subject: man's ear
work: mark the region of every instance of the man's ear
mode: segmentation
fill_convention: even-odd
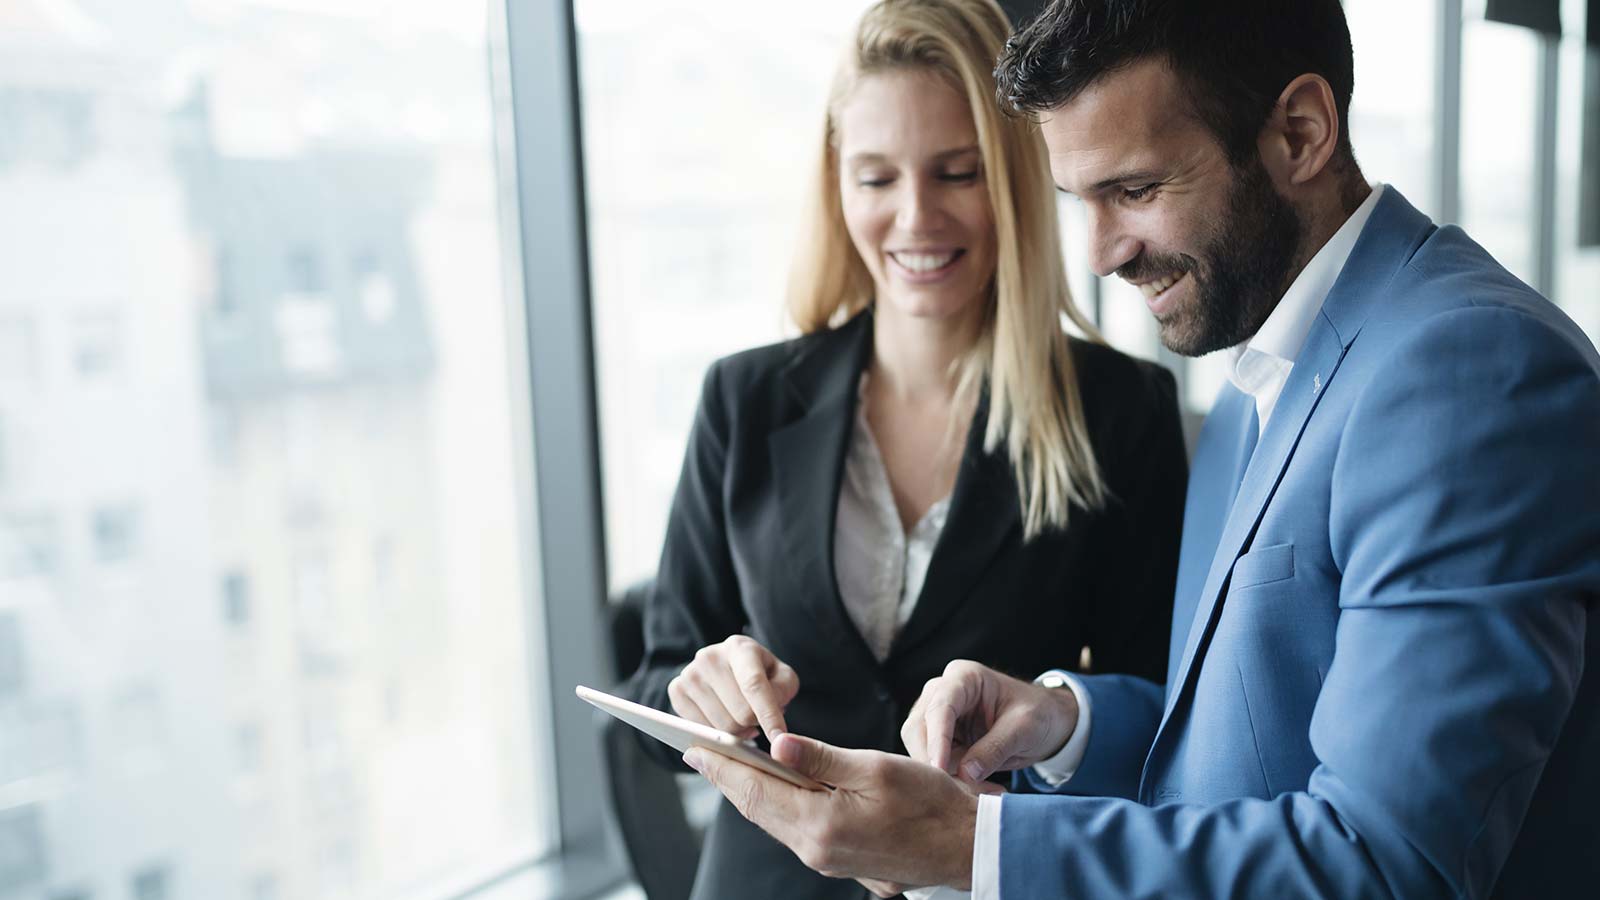
[[[1259,140],[1261,159],[1276,184],[1283,186],[1300,186],[1314,179],[1325,171],[1338,149],[1344,124],[1340,119],[1331,86],[1322,76],[1307,73],[1295,78],[1280,95]]]

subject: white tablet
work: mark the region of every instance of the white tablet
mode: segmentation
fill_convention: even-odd
[[[577,696],[609,714],[682,752],[686,752],[692,747],[699,747],[764,771],[799,787],[811,790],[826,790],[830,788],[778,762],[752,742],[704,725],[583,686],[576,686]]]

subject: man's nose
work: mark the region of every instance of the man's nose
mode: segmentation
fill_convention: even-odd
[[[1091,205],[1087,211],[1088,260],[1090,268],[1097,276],[1108,277],[1139,254],[1141,243],[1122,228],[1117,217],[1098,210]]]

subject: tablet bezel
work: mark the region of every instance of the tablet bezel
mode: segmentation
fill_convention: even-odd
[[[575,688],[578,697],[631,726],[683,752],[696,746],[753,767],[806,790],[827,790],[831,788],[782,764],[750,742],[714,728],[584,686],[580,685]]]

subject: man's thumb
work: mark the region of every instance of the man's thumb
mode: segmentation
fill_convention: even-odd
[[[817,740],[784,732],[772,742],[772,756],[780,762],[799,772],[825,784],[837,786],[853,783],[858,768],[850,750],[837,748]]]
[[[1006,736],[992,729],[988,734],[972,745],[963,758],[958,769],[959,775],[971,784],[978,784],[995,772],[1013,754]]]

